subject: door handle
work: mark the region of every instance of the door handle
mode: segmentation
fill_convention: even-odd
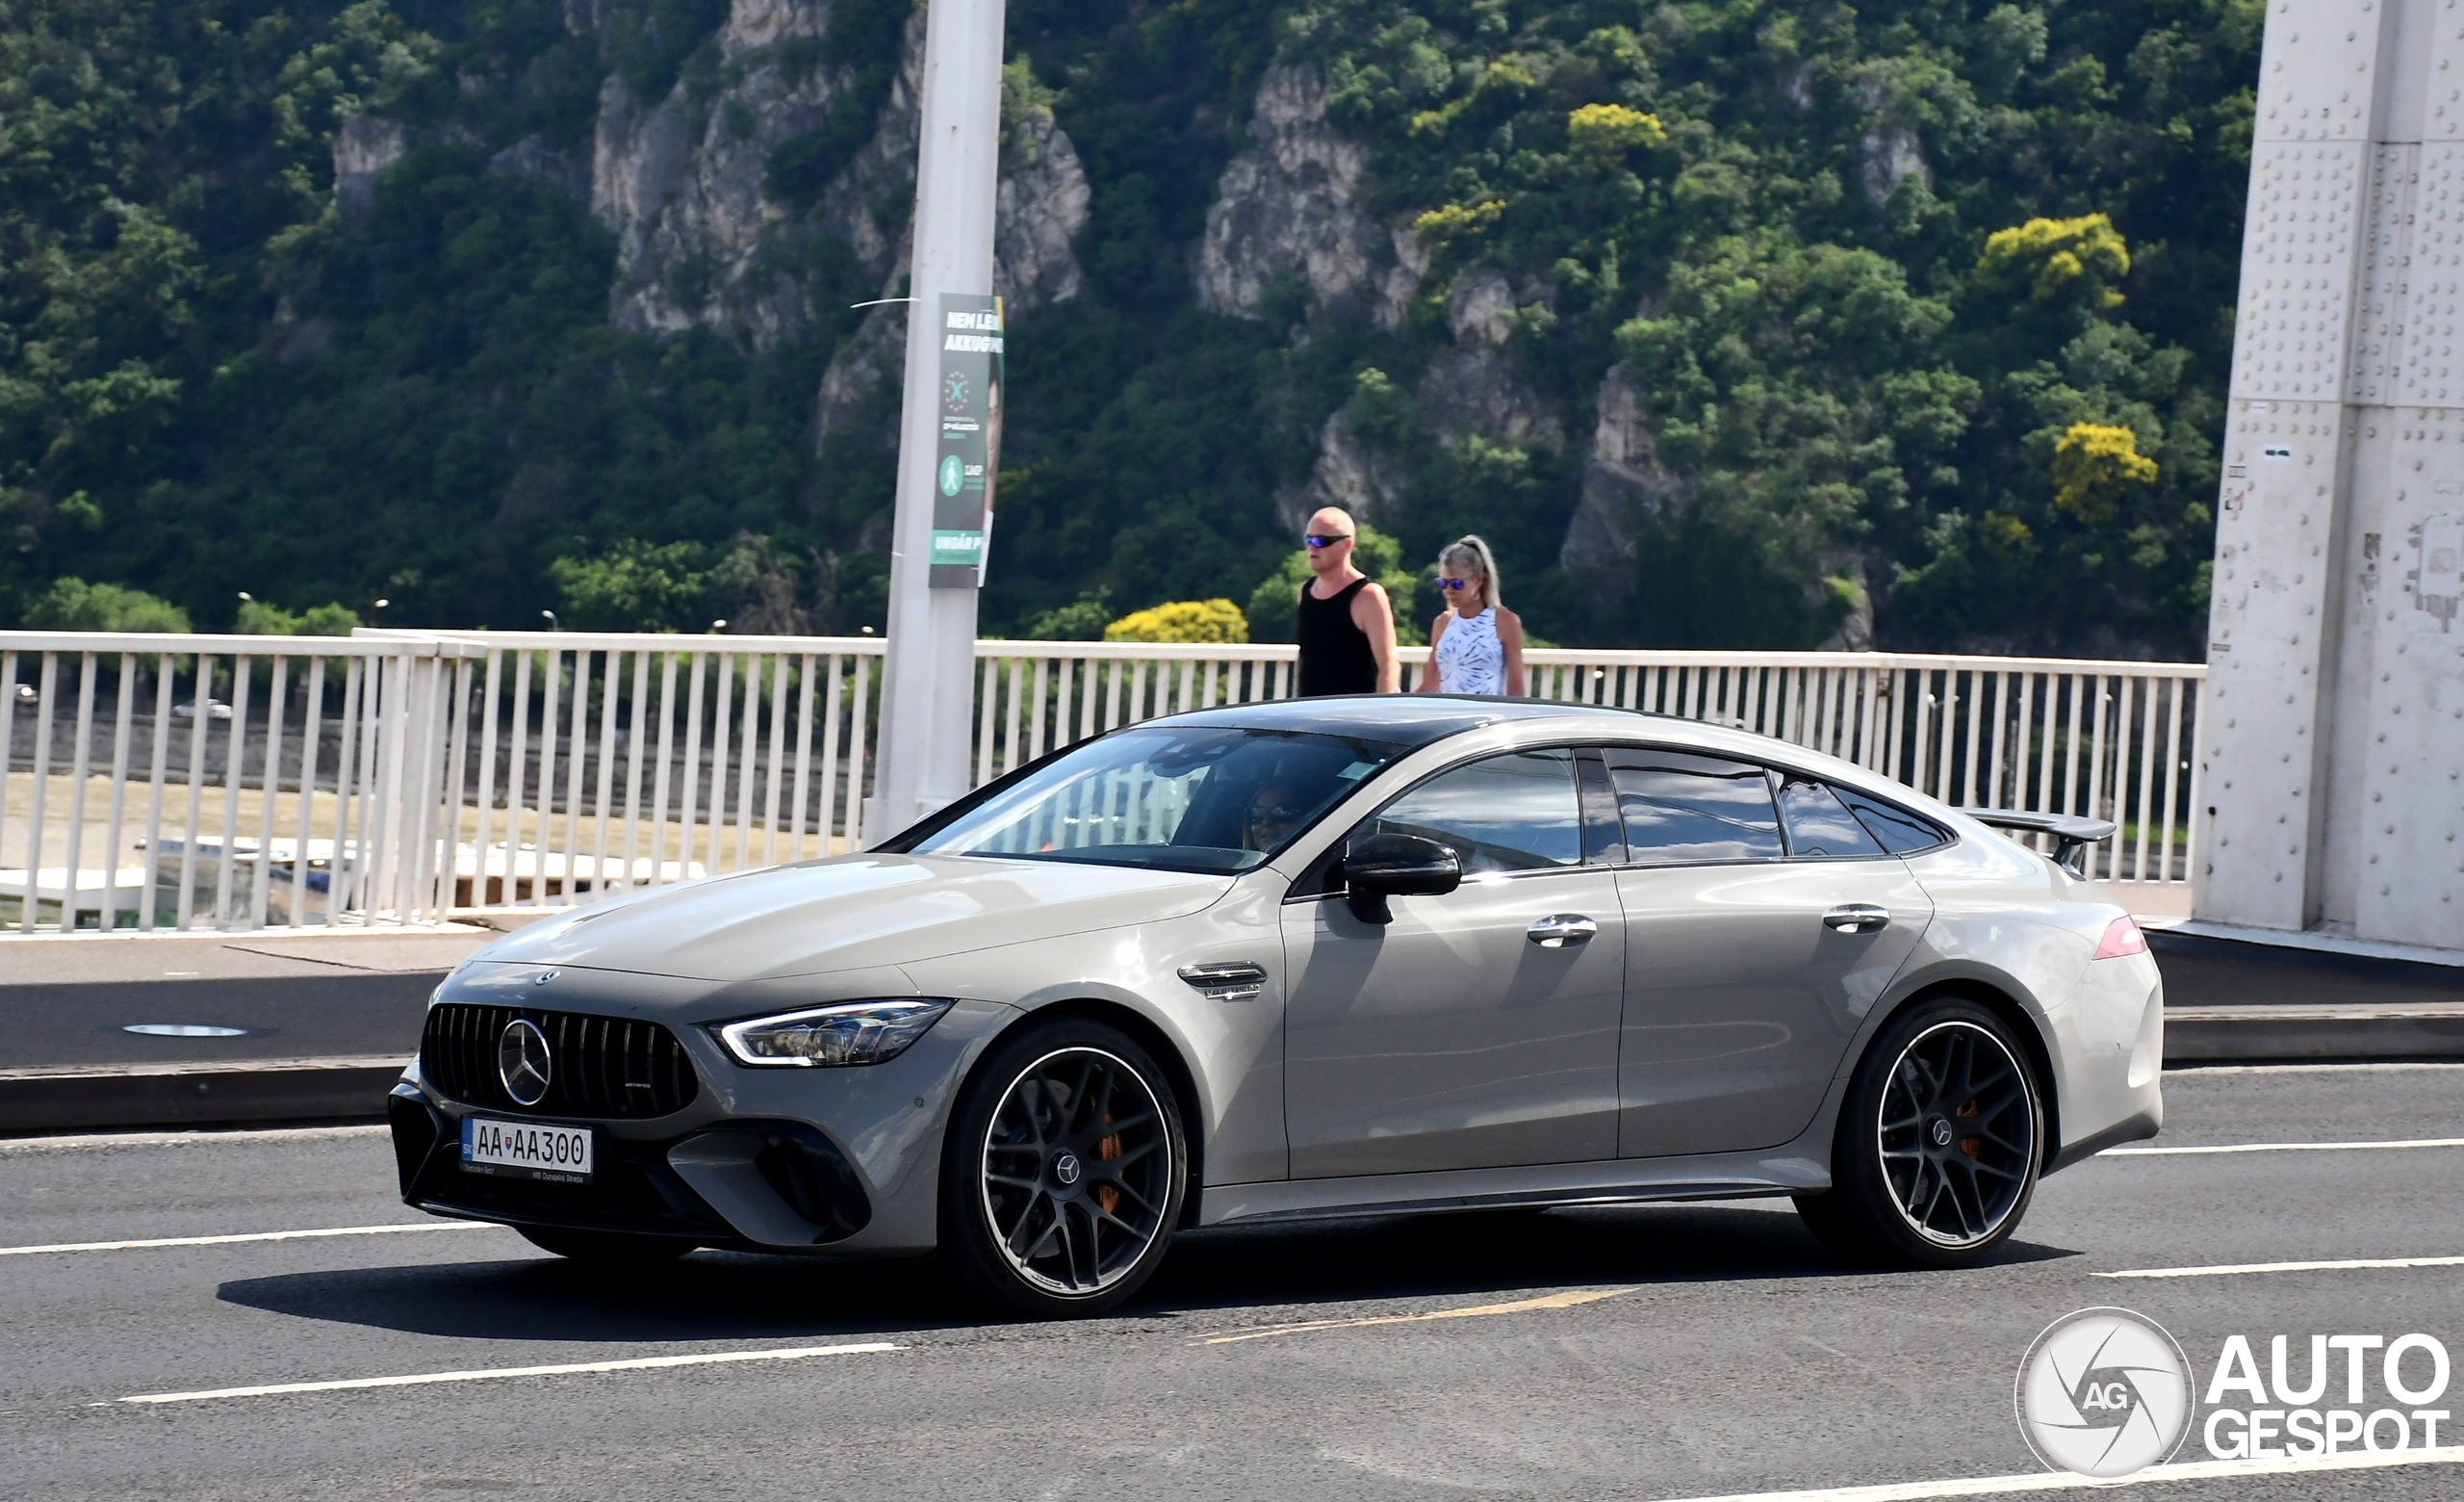
[[[1830,911],[1823,918],[1824,924],[1833,930],[1853,934],[1881,931],[1889,925],[1891,916],[1886,909],[1874,904],[1845,904]]]
[[[1586,943],[1596,935],[1599,926],[1592,919],[1578,915],[1553,915],[1534,921],[1527,930],[1528,940],[1542,947],[1553,949],[1578,945]]]

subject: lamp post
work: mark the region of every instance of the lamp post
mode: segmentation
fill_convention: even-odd
[[[989,299],[998,157],[1004,0],[935,0],[928,13],[901,431],[888,608],[887,641],[875,793],[864,805],[865,842],[877,842],[966,791],[977,594],[974,584],[946,582],[976,570],[935,569],[937,502],[955,488],[936,479],[950,461],[943,453],[944,296]],[[993,459],[987,453],[981,484],[989,486]]]

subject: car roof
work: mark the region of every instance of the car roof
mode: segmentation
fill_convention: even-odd
[[[1378,740],[1413,749],[1487,726],[1529,720],[1590,717],[1628,724],[1648,717],[1640,711],[1524,698],[1464,695],[1368,694],[1263,701],[1174,715],[1170,723],[1325,734]]]
[[[1731,756],[1811,772],[1890,801],[1939,815],[1954,812],[1921,791],[1871,768],[1778,738],[1685,716],[1607,706],[1503,696],[1389,694],[1275,700],[1225,706],[1143,722],[1318,733],[1377,740],[1413,752],[1459,735],[1496,725],[1553,721],[1579,737],[1586,721],[1617,739],[1673,743],[1703,753]]]

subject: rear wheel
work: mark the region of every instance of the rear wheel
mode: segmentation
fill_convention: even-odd
[[[940,1253],[970,1293],[996,1308],[1041,1318],[1081,1316],[1110,1308],[1134,1293],[1160,1264],[1182,1210],[1188,1156],[1171,1084],[1145,1050],[1118,1029],[1090,1019],[1064,1018],[1029,1026],[997,1046],[965,1089],[945,1138],[940,1204]]]
[[[694,1242],[666,1237],[616,1232],[546,1228],[516,1227],[522,1236],[540,1249],[582,1264],[604,1267],[650,1266],[671,1261],[697,1249]]]
[[[1810,1229],[1831,1248],[1854,1259],[1943,1268],[1970,1265],[1984,1258],[2015,1230],[2033,1192],[2040,1164],[2043,1113],[2035,1075],[2006,1024],[1989,1009],[1963,998],[1945,997],[1919,1004],[1887,1025],[1858,1067],[1835,1134],[1833,1189],[1795,1201]]]

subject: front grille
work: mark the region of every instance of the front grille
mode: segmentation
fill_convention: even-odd
[[[668,1028],[654,1023],[584,1014],[464,1003],[442,1003],[429,1008],[421,1051],[422,1074],[440,1091],[459,1101],[486,1108],[557,1116],[610,1118],[656,1118],[680,1110],[695,1099],[699,1085],[687,1053]],[[504,1089],[499,1070],[499,1044],[507,1025],[519,1017],[541,1028],[551,1048],[550,1083],[545,1097],[533,1106],[518,1105]]]

